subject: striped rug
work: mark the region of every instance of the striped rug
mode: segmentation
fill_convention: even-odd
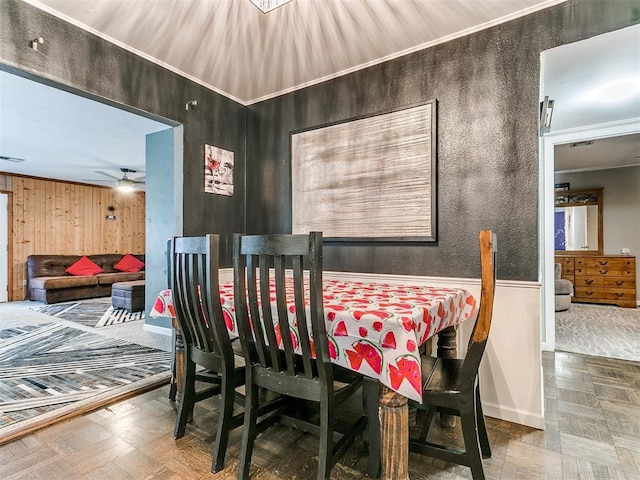
[[[113,401],[167,382],[170,377],[170,353],[118,339],[105,337],[91,332],[54,323],[8,328],[0,332],[0,445],[21,434],[78,412],[88,411]]]
[[[110,298],[95,299],[69,303],[62,303],[39,306],[33,308],[38,312],[59,318],[79,323],[86,326],[96,328],[145,319],[144,311],[130,313],[126,310],[112,307]]]

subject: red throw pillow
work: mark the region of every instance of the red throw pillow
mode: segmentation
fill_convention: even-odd
[[[93,276],[99,273],[103,273],[103,269],[96,264],[87,257],[83,255],[79,260],[65,270],[65,272],[71,275],[76,276]]]
[[[134,256],[130,254],[125,254],[120,260],[119,262],[114,265],[114,269],[119,271],[126,272],[138,272],[144,268],[145,264]]]

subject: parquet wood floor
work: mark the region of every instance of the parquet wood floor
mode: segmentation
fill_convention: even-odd
[[[489,418],[488,424],[493,456],[484,462],[487,478],[511,480],[530,479],[564,479],[623,480],[640,479],[640,363],[565,353],[544,353],[543,358],[545,386],[546,429],[542,431]],[[168,387],[164,387],[34,433],[0,448],[0,477],[4,479],[45,479],[49,480],[100,479],[118,480],[135,479],[205,479],[218,480],[235,479],[241,428],[232,433],[225,470],[215,475],[210,472],[211,448],[218,411],[212,402],[196,408],[194,423],[188,425],[186,436],[176,441],[172,436],[175,411],[167,399]],[[277,425],[264,433],[257,441],[253,457],[252,480],[315,479],[317,442],[315,438]],[[410,454],[410,475],[412,480],[454,480],[471,478],[469,469]],[[366,451],[361,444],[352,448],[334,469],[332,478],[342,480],[363,479],[366,466]],[[459,429],[447,430],[436,428],[435,434],[459,439]]]

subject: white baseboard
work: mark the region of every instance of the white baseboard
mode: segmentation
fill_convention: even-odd
[[[542,342],[541,345],[541,350],[544,351],[555,351],[555,344],[552,345],[551,343],[547,342]]]
[[[145,323],[143,326],[143,330],[152,333],[169,336],[172,336],[173,332],[173,331],[172,327],[163,327],[155,325],[147,324]]]
[[[534,412],[527,412],[518,410],[514,408],[507,407],[483,401],[482,403],[482,407],[484,415],[490,417],[532,427],[537,429],[544,430],[544,417]]]

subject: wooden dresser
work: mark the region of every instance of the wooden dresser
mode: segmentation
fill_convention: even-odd
[[[574,286],[574,296],[571,302],[584,303],[594,303],[613,304],[623,307],[636,308],[636,257],[625,255],[583,255],[563,255],[555,257],[555,262],[562,264],[562,277],[572,282]]]

